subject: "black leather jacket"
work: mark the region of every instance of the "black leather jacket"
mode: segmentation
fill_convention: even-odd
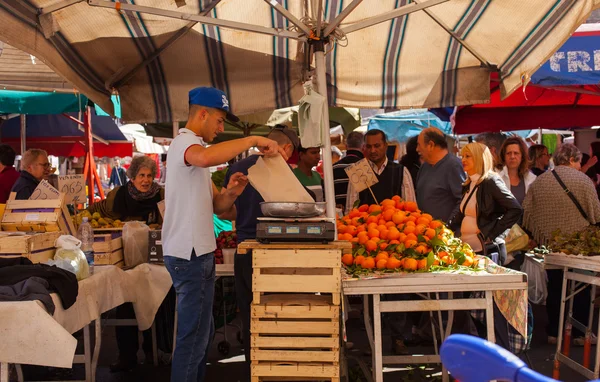
[[[520,220],[522,213],[522,209],[519,203],[507,188],[503,180],[494,174],[483,180],[477,187],[475,196],[477,199],[477,224],[480,231],[479,237],[482,243],[491,242],[498,243],[503,242],[506,235],[512,226]],[[458,213],[451,221],[451,226],[459,232],[464,216],[462,208]],[[463,199],[468,196],[469,190],[469,185],[463,188]]]

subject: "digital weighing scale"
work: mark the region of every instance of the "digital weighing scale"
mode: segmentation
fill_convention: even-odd
[[[327,243],[335,240],[335,219],[329,219],[324,217],[304,218],[283,218],[262,217],[258,218],[256,239],[261,243],[282,242],[318,242]]]

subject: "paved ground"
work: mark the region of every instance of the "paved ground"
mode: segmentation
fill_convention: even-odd
[[[169,381],[170,366],[164,366],[140,365],[135,371],[124,373],[110,373],[108,366],[117,356],[114,332],[113,328],[105,328],[103,336],[102,350],[97,373],[97,382],[106,382],[145,381],[149,382]],[[243,381],[242,370],[243,352],[236,338],[237,328],[228,327],[228,338],[232,346],[230,354],[225,357],[217,351],[217,344],[223,340],[223,335],[218,333],[212,346],[209,358],[209,364],[206,382],[230,382]],[[548,377],[552,375],[552,363],[555,347],[547,344],[544,329],[546,319],[544,306],[536,306],[533,311],[536,320],[532,345],[529,355],[535,369]],[[362,357],[369,364],[371,359],[367,354],[368,348],[366,334],[360,318],[354,317],[347,322],[348,340],[353,342],[354,346],[348,353],[350,357],[349,368],[352,377],[351,381],[365,381],[358,366],[354,359]],[[384,381],[420,381],[439,380],[439,367],[433,367],[416,364],[413,370],[405,367],[389,368],[384,369]],[[584,377],[563,366],[561,370],[561,380],[572,382],[587,381]],[[58,376],[62,379],[84,379],[83,366],[77,366],[71,371],[65,372]],[[30,372],[28,379],[42,380],[48,379],[45,372]],[[432,353],[434,349],[420,348],[410,348],[416,354],[423,354]],[[575,358],[582,356],[582,348],[573,348],[572,353]],[[384,353],[390,346],[384,337]],[[591,350],[595,352],[595,347]]]

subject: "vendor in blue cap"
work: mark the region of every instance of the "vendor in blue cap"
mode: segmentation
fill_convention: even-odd
[[[223,91],[208,87],[200,87],[189,91],[189,115],[187,123],[170,145],[167,166],[165,214],[162,233],[164,261],[173,281],[177,296],[178,305],[177,309],[178,317],[175,349],[171,370],[171,381],[182,382],[195,382],[204,380],[208,351],[214,332],[212,311],[215,279],[215,263],[214,252],[216,245],[213,227],[213,214],[231,213],[236,199],[243,191],[248,182],[247,177],[240,173],[232,174],[228,186],[219,192],[211,180],[209,168],[222,164],[253,147],[258,147],[264,156],[286,155],[275,141],[262,137],[252,136],[207,146],[223,130],[225,119],[235,122],[240,120],[230,112],[229,100]]]

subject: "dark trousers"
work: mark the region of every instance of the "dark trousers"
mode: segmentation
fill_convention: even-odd
[[[251,369],[251,337],[250,333],[251,315],[251,305],[253,300],[252,285],[252,254],[250,250],[245,254],[235,254],[234,272],[235,278],[235,287],[237,303],[241,318],[242,324],[242,333],[245,356],[245,370],[244,377],[246,381],[250,381]]]
[[[116,337],[119,353],[119,360],[126,362],[137,362],[137,352],[139,347],[138,334],[138,326],[116,326],[115,329],[116,333]],[[134,319],[136,318],[132,303],[124,303],[116,308],[116,315],[117,319]],[[152,354],[152,341],[151,328],[142,332],[144,340],[143,343],[143,349],[146,354]]]
[[[546,308],[548,319],[548,325],[546,329],[548,336],[557,337],[558,333],[561,299],[563,280],[563,271],[559,270],[547,270],[548,280],[548,293],[546,301]],[[588,286],[582,291],[575,295],[573,303],[573,317],[584,325],[587,325],[589,315],[591,286]],[[585,335],[577,329],[573,328],[572,334],[573,338]],[[568,301],[565,305],[565,314],[568,314]]]

